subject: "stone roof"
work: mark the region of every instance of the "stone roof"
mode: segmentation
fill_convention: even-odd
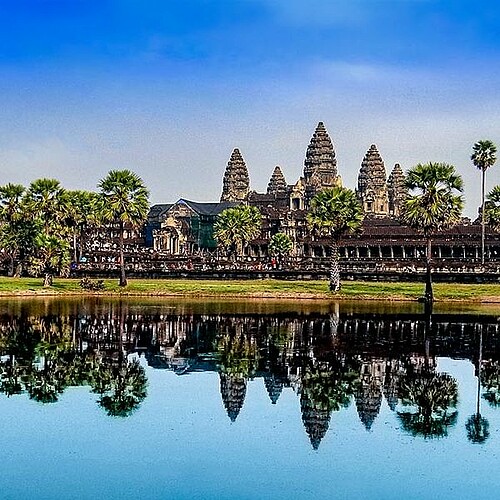
[[[151,206],[151,207],[148,214],[148,222],[152,223],[153,222],[160,222],[160,220],[165,213],[172,207],[172,204],[158,204]]]
[[[195,212],[200,215],[217,215],[224,210],[238,205],[238,203],[226,201],[222,202],[197,202],[186,200],[182,198],[176,202],[175,205],[180,204],[185,204]]]

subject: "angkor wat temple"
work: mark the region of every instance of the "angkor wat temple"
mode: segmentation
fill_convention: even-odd
[[[257,207],[262,215],[262,229],[259,237],[246,246],[243,262],[238,263],[238,269],[263,270],[269,267],[268,243],[274,234],[282,232],[290,236],[294,244],[292,252],[284,267],[290,271],[306,271],[319,272],[327,267],[329,252],[328,242],[311,234],[306,223],[306,216],[313,195],[326,188],[342,185],[334,145],[324,125],[321,121],[316,128],[305,153],[303,175],[293,183],[288,183],[279,165],[274,168],[265,193],[260,193],[251,189],[249,172],[240,149],[233,149],[223,177],[220,201],[211,203],[199,203],[182,198],[172,204],[157,204],[152,207],[142,235],[135,231],[129,232],[127,261],[130,271],[146,271],[160,274],[180,270],[210,271],[215,269],[235,267],[235,263],[224,264],[225,254],[218,250],[213,235],[213,225],[218,214],[228,207],[243,204]],[[394,165],[388,177],[384,161],[376,146],[372,143],[361,162],[356,192],[365,214],[362,231],[358,234],[344,237],[340,251],[342,270],[346,274],[390,272],[411,275],[424,269],[425,241],[422,235],[399,222],[402,205],[407,195],[404,172],[399,164]],[[480,265],[481,237],[481,226],[464,218],[461,223],[435,237],[433,250],[434,268],[439,272],[472,277],[481,274],[496,277],[500,276],[500,235],[487,227],[485,266]],[[113,268],[114,260],[108,249],[94,243],[90,258],[96,266]],[[112,234],[108,233],[97,240],[112,241]]]

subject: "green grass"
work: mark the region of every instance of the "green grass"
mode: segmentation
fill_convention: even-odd
[[[306,298],[329,299],[334,298],[343,299],[412,300],[416,300],[423,295],[423,283],[355,282],[347,281],[343,283],[342,291],[338,294],[329,293],[326,281],[247,280],[190,280],[186,279],[158,280],[135,279],[129,281],[129,286],[120,289],[117,280],[105,280],[105,294],[136,295],[154,296],[159,295],[173,295],[195,297],[247,297]],[[0,295],[7,296],[17,295],[78,294],[89,294],[80,288],[78,279],[55,279],[52,287],[44,289],[42,285],[42,279],[26,278],[12,278],[0,277]],[[438,284],[434,285],[436,301],[500,302],[500,284]]]

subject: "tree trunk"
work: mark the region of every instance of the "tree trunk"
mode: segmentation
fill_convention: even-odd
[[[484,265],[485,261],[485,175],[486,171],[483,167],[482,172],[482,184],[481,195],[482,199],[481,212],[481,264]]]
[[[15,272],[13,276],[17,278],[21,277],[23,272],[23,267],[22,262],[19,262],[16,268]]]
[[[43,288],[52,286],[53,282],[53,276],[51,273],[47,272],[44,275],[44,277]]]
[[[478,359],[478,363],[477,386],[477,391],[476,412],[479,417],[480,415],[480,400],[481,380],[482,362],[482,358],[483,330],[483,326],[481,323],[480,327],[479,348]]]
[[[332,240],[330,247],[331,251],[330,262],[330,274],[329,285],[330,291],[335,292],[340,291],[341,287],[340,277],[339,258],[338,244],[337,240]]]
[[[127,286],[127,281],[125,272],[124,251],[124,232],[123,221],[120,221],[120,238],[119,242],[120,254],[120,277],[119,286],[123,287]]]
[[[73,234],[73,261],[76,263],[78,263],[77,249],[77,239],[76,230]]]
[[[11,256],[9,256],[9,263],[8,276],[13,278],[15,270],[14,263],[15,265],[14,258],[11,254]]]
[[[431,275],[432,267],[431,263],[432,257],[432,242],[430,237],[427,237],[426,263],[426,273],[425,296],[425,300],[426,304],[432,304],[433,302],[432,273]]]

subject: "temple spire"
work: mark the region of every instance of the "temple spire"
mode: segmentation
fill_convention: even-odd
[[[363,159],[358,177],[358,186],[357,193],[365,214],[382,215],[387,215],[389,212],[388,201],[387,180],[385,166],[381,156],[375,144],[372,144]]]
[[[306,188],[306,197],[308,202],[319,190],[341,185],[342,181],[337,171],[337,163],[336,156],[333,144],[323,122],[319,122],[312,137],[306,152],[304,167],[304,177]]]
[[[276,194],[286,192],[287,184],[284,176],[280,166],[276,166],[268,184],[267,190],[267,194],[271,194],[276,195]]]
[[[246,200],[249,192],[250,181],[247,167],[239,149],[235,148],[233,151],[227,165],[223,180],[223,188],[220,201],[242,202]]]
[[[405,182],[405,177],[401,165],[396,163],[387,181],[388,191],[389,210],[389,214],[399,218],[402,211],[404,203],[407,197],[408,193]]]

